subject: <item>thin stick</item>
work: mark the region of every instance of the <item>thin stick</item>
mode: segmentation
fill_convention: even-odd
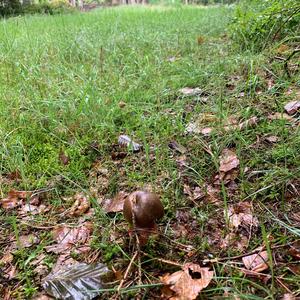
[[[260,249],[254,250],[250,252],[243,254],[231,257],[217,258],[213,259],[209,259],[203,260],[203,263],[216,263],[228,260],[233,260],[241,258],[255,254],[259,253],[265,249],[265,246]],[[269,248],[272,250],[276,249],[281,248],[287,247],[299,241],[300,240],[295,240],[297,241],[294,241],[285,245],[279,245],[271,247]]]
[[[124,283],[124,282],[126,279],[130,270],[135,259],[138,254],[138,252],[136,251],[131,259],[129,264],[124,275],[124,276],[119,285],[117,291],[119,293]]]
[[[148,254],[144,252],[142,252],[144,255],[150,257],[150,258],[158,261],[164,263],[175,266],[182,267],[183,265],[179,263],[168,260],[158,258],[152,257]]]

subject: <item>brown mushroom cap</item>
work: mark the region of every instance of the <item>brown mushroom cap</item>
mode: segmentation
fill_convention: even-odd
[[[151,228],[155,226],[155,221],[163,217],[164,213],[164,209],[158,195],[153,193],[142,191],[136,191],[127,197],[124,203],[123,209],[123,213],[125,218],[131,226],[135,222],[136,227],[141,228]],[[134,215],[134,222],[133,219],[133,213]]]

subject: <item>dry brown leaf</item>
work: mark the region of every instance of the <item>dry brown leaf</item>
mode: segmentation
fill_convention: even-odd
[[[109,199],[106,201],[105,202],[103,206],[104,211],[108,213],[115,212],[121,212],[123,209],[124,202],[126,198],[128,195],[129,194],[122,191],[121,190],[113,199]]]
[[[271,135],[273,136],[269,136],[265,137],[265,140],[269,142],[270,143],[276,143],[279,139],[279,137],[277,136]]]
[[[297,299],[295,295],[288,293],[286,293],[286,295],[285,293],[281,299],[282,300],[296,300]]]
[[[300,107],[300,101],[294,101],[287,103],[284,107],[284,108],[288,115],[293,115],[299,111]]]
[[[298,260],[300,260],[300,242],[295,242],[297,243],[293,243],[293,245],[291,245],[288,251],[289,254],[294,258]]]
[[[199,36],[198,35],[197,40],[198,45],[199,45],[203,44],[205,40],[203,36]]]
[[[244,264],[247,269],[258,273],[263,271],[269,268],[268,263],[267,263],[269,259],[267,251],[263,251],[256,254],[251,255],[243,257],[242,260]]]
[[[255,278],[261,280],[264,284],[268,284],[266,283],[273,277],[269,274],[266,274],[250,270],[249,270],[242,268],[239,270],[241,271],[246,275],[250,277]]]
[[[3,209],[11,209],[21,205],[22,201],[20,200],[24,200],[30,197],[32,193],[33,192],[26,191],[22,191],[10,190],[8,193],[8,194],[7,198],[2,199],[0,203]]]
[[[118,104],[120,108],[122,108],[126,107],[126,102],[122,101],[121,100]]]
[[[29,203],[27,203],[23,205],[18,209],[18,214],[23,217],[27,216],[28,215],[33,215],[42,214],[49,211],[50,209],[50,207],[42,204],[38,206],[32,205]]]
[[[201,129],[200,133],[204,135],[204,136],[208,136],[212,133],[213,129],[214,128],[206,127],[202,129]]]
[[[88,196],[87,196],[82,193],[76,193],[74,197],[75,201],[70,210],[70,216],[79,216],[85,213],[89,210],[90,206],[90,202]]]
[[[251,203],[247,202],[241,202],[240,204],[234,205],[229,206],[227,214],[229,219],[229,226],[234,229],[238,229],[240,226],[253,227],[251,226],[257,227],[258,225],[258,221],[257,217],[253,216],[253,208]]]
[[[284,113],[277,112],[273,114],[269,114],[268,117],[269,120],[286,120],[291,122],[295,121],[295,119],[287,114],[285,113]]]
[[[245,250],[248,246],[249,242],[248,238],[243,235],[238,235],[232,232],[232,233],[227,234],[224,239],[223,238],[220,244],[220,248],[224,250],[227,249],[233,249],[237,250],[241,252]]]
[[[188,263],[183,266],[181,271],[176,272],[172,274],[167,274],[160,278],[162,283],[166,285],[163,290],[164,295],[173,296],[168,299],[176,300],[191,300],[196,299],[201,290],[207,287],[211,281],[213,277],[214,272],[209,270],[209,268],[203,268],[196,264]]]
[[[53,300],[54,298],[42,293],[40,294],[39,294],[34,298],[32,299],[35,300]]]
[[[14,197],[9,197],[11,198],[5,198],[1,200],[1,205],[3,209],[11,209],[16,207],[20,205],[20,202],[18,198]]]
[[[61,253],[67,253],[72,250],[72,247],[79,245],[86,244],[88,241],[92,232],[93,226],[91,222],[87,222],[77,227],[73,228],[67,227],[66,225],[62,225],[57,227],[53,230],[53,237],[57,244],[51,245],[46,247],[46,251],[56,253],[56,254]]]
[[[220,157],[220,166],[219,171],[222,172],[226,173],[238,167],[239,165],[239,160],[236,155],[232,150],[228,149],[224,149]]]
[[[28,234],[30,235],[23,235],[19,236],[18,240],[12,243],[12,247],[13,249],[22,248],[28,248],[35,244],[37,244],[39,242],[39,238],[36,236],[32,234]]]
[[[59,154],[59,161],[64,165],[70,164],[69,163],[70,159],[69,158],[62,150]]]
[[[0,265],[1,265],[4,264],[2,265],[10,264],[13,260],[13,255],[10,253],[6,253],[0,260]]]
[[[220,189],[212,186],[213,185],[204,185],[205,190],[206,188],[206,193],[205,200],[209,203],[216,204],[220,204],[221,202],[220,193]]]

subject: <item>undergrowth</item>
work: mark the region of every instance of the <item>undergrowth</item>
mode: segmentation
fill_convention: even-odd
[[[47,189],[45,203],[51,205],[57,214],[34,216],[36,223],[50,227],[63,222],[77,223],[77,218],[66,219],[62,213],[72,205],[67,197],[81,191],[90,196],[95,215],[91,219],[96,226],[91,246],[98,259],[117,269],[126,269],[132,255],[132,249],[121,212],[114,215],[105,214],[99,200],[112,197],[119,191],[132,191],[147,187],[160,194],[167,213],[161,223],[162,238],[150,240],[144,251],[150,256],[142,263],[145,279],[155,283],[159,275],[174,271],[174,267],[164,264],[154,259],[159,258],[180,262],[191,261],[200,263],[206,258],[239,256],[242,250],[232,246],[221,248],[219,243],[226,237],[228,230],[224,207],[246,201],[252,201],[261,226],[249,239],[243,252],[250,251],[262,245],[284,246],[298,238],[293,217],[299,206],[299,161],[300,134],[298,126],[294,126],[285,119],[270,120],[269,115],[283,112],[285,104],[299,97],[300,79],[296,68],[289,65],[291,78],[287,74],[283,63],[273,58],[279,45],[272,45],[267,52],[254,52],[244,47],[244,51],[237,51],[225,30],[233,13],[233,7],[178,7],[151,6],[147,7],[122,7],[96,10],[91,12],[52,16],[26,16],[2,20],[0,24],[0,79],[1,197],[5,198],[10,189],[25,190]],[[230,260],[211,265],[215,272],[213,284],[202,292],[201,298],[224,297],[238,297],[246,299],[274,299],[286,293],[286,288],[299,293],[299,275],[289,271],[287,262],[292,261],[290,254],[280,248],[272,265],[272,281],[263,282],[258,278],[248,278]],[[51,233],[40,226],[33,229],[13,211],[0,209],[2,255],[5,251],[6,241],[33,230],[40,235],[40,245],[33,245],[30,250],[22,249],[14,255],[14,263],[18,266],[20,285],[14,281],[3,284],[17,300],[32,297],[41,287],[30,261],[44,251],[44,247],[52,242]],[[240,161],[240,169],[233,187],[223,186],[219,194],[221,205],[203,201],[191,201],[184,190],[185,185],[204,188],[218,172],[220,155],[225,148],[235,149]],[[186,125],[204,113],[213,115],[216,123],[221,124],[233,116],[244,122],[255,115],[259,120],[255,127],[229,132],[218,130],[208,137],[197,134],[186,134]],[[114,159],[113,154],[119,134],[127,134],[142,145],[144,150],[139,153],[130,153],[123,159]],[[183,158],[169,149],[168,144],[175,140],[187,149],[186,157],[189,167],[183,170],[177,164]],[[203,92],[202,97],[183,97],[179,90],[185,87],[200,87]],[[153,299],[161,294],[158,288],[143,290],[145,299]],[[55,255],[46,253],[45,265],[49,273],[56,259]],[[197,251],[189,258],[181,245],[192,246]],[[178,234],[179,226],[186,226],[187,234]],[[247,41],[257,31],[250,26]],[[270,143],[265,138],[276,135],[276,142]],[[62,153],[69,158],[66,163],[61,162]],[[129,291],[132,298],[136,296],[138,291]],[[72,258],[81,259],[75,252]],[[295,58],[288,63],[296,64]]]

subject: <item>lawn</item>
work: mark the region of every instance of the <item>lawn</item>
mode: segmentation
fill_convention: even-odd
[[[0,290],[14,299],[29,299],[42,291],[41,280],[56,266],[60,266],[62,257],[88,263],[103,262],[123,277],[136,250],[139,258],[120,287],[120,278],[104,298],[115,297],[119,286],[124,298],[156,299],[161,295],[160,276],[177,271],[188,261],[214,270],[214,276],[208,287],[201,292],[200,300],[215,297],[241,299],[274,299],[290,292],[300,293],[299,268],[294,257],[300,257],[300,250],[294,242],[299,238],[299,176],[300,148],[299,119],[283,115],[284,105],[300,96],[300,76],[296,73],[289,79],[281,62],[269,59],[277,53],[275,46],[266,53],[240,52],[232,42],[227,32],[233,7],[150,6],[146,7],[123,7],[99,9],[90,12],[55,16],[33,16],[15,17],[0,21],[0,121],[1,154],[0,265],[5,275],[0,275]],[[158,225],[159,234],[151,238],[142,250],[136,245],[121,212],[106,213],[104,204],[120,192],[129,193],[140,189],[156,192],[164,203],[165,215]],[[53,233],[57,224],[64,226],[84,226],[88,221],[94,225],[87,242],[90,248],[86,251],[77,250],[81,240],[76,240],[72,249],[57,251],[45,251],[57,242]],[[247,275],[241,259],[254,251],[266,252],[267,268]],[[138,153],[118,146],[118,136],[126,134],[144,147]],[[220,170],[224,149],[228,149],[235,161],[235,167],[227,171]],[[78,193],[89,202],[89,210],[71,214]],[[209,135],[200,130],[208,127],[213,129]],[[31,235],[30,244],[19,241]],[[181,88],[201,88],[187,93]],[[231,224],[233,214],[241,224]],[[2,258],[13,253],[8,263]],[[25,196],[15,191],[27,191]]]

